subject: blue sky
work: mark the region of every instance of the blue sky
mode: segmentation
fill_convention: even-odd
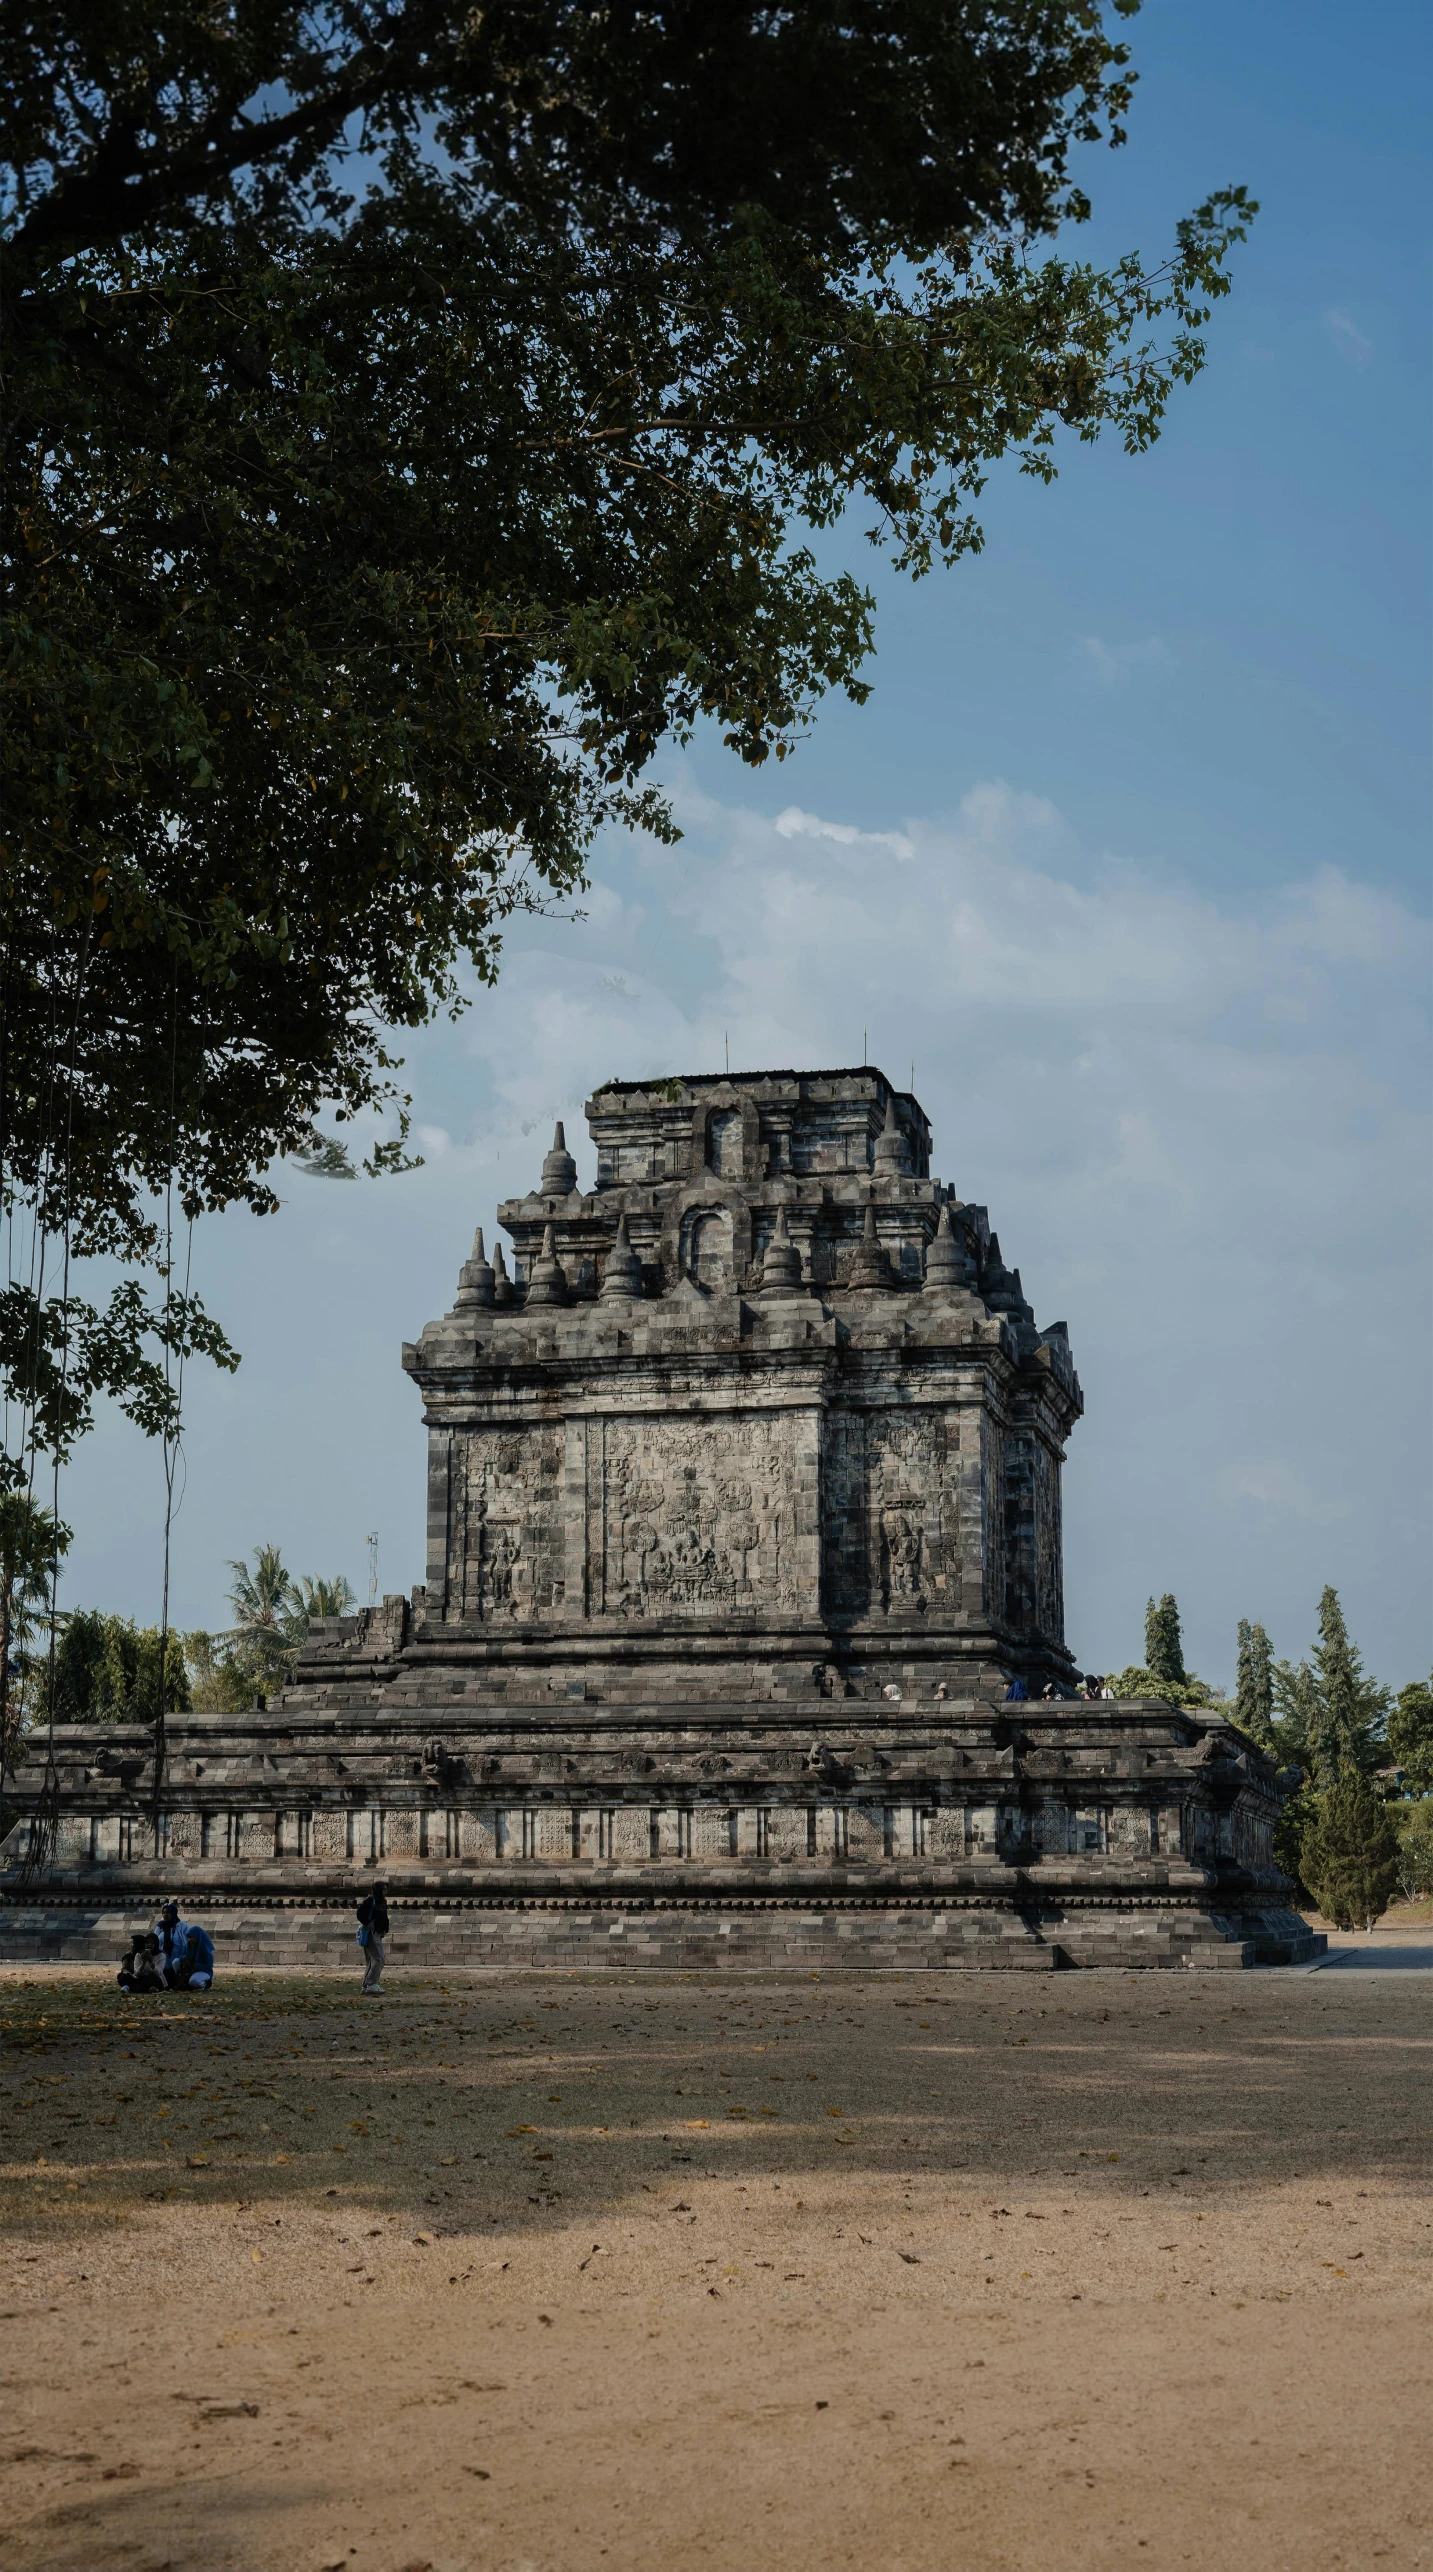
[[[422,1577],[423,1438],[397,1350],[450,1296],[473,1226],[532,1180],[558,1114],[590,1178],[579,1105],[601,1077],[711,1068],[789,1062],[873,1060],[916,1086],[936,1130],[935,1168],[990,1211],[1042,1320],[1067,1318],[1089,1405],[1067,1469],[1067,1582],[1071,1643],[1092,1667],[1137,1657],[1146,1593],[1175,1589],[1195,1665],[1227,1680],[1238,1616],[1262,1617],[1283,1654],[1308,1648],[1320,1586],[1335,1581],[1372,1667],[1396,1684],[1429,1669],[1429,1442],[1427,196],[1418,130],[1431,53],[1422,11],[1164,0],[1131,24],[1141,81],[1126,151],[1093,159],[1090,256],[1164,249],[1177,217],[1220,183],[1245,181],[1263,208],[1210,329],[1210,363],[1148,456],[1073,448],[1053,489],[1003,474],[986,495],[984,556],[914,587],[885,571],[852,524],[830,547],[874,583],[880,605],[870,704],[830,703],[793,761],[752,773],[708,738],[666,763],[687,837],[674,853],[614,839],[599,852],[585,921],[524,926],[496,995],[407,1049],[427,1165],[404,1179],[353,1187],[286,1176],[279,1217],[208,1222],[196,1237],[196,1280],[246,1354],[237,1379],[190,1378],[186,1493],[175,1531],[174,1611],[180,1624],[223,1623],[227,1559],[272,1536],[294,1569],[366,1577],[364,1537],[377,1531],[384,1588]],[[110,1419],[69,1474],[70,1602],[157,1614],[161,1495],[158,1454]]]

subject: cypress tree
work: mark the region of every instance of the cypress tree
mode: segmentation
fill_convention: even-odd
[[[1345,1761],[1334,1780],[1318,1798],[1316,1816],[1304,1837],[1300,1853],[1300,1873],[1324,1916],[1340,1929],[1371,1929],[1387,1908],[1398,1879],[1398,1838],[1386,1808],[1355,1765]]]
[[[1235,1721],[1263,1748],[1272,1752],[1276,1746],[1273,1728],[1273,1670],[1270,1638],[1261,1624],[1239,1620]]]
[[[1404,1789],[1424,1796],[1433,1795],[1433,1676],[1426,1682],[1414,1682],[1401,1690],[1388,1721],[1388,1747],[1393,1758],[1404,1771]]]
[[[1346,1763],[1367,1773],[1376,1765],[1380,1751],[1379,1730],[1387,1708],[1387,1694],[1366,1677],[1359,1652],[1350,1641],[1338,1593],[1331,1585],[1322,1591],[1318,1613],[1319,1639],[1312,1658],[1318,1711],[1312,1748],[1322,1784],[1331,1784]]]
[[[1147,1603],[1145,1626],[1145,1666],[1156,1681],[1183,1688],[1188,1680],[1183,1655],[1179,1612],[1174,1594],[1165,1593],[1157,1603],[1151,1596]]]

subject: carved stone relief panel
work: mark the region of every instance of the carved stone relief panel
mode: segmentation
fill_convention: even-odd
[[[930,1408],[915,1413],[878,1415],[869,1422],[868,1522],[873,1596],[890,1612],[927,1606],[956,1607],[960,1590],[960,1534],[959,1423]]]
[[[562,1612],[565,1590],[561,1513],[563,1439],[557,1426],[535,1425],[526,1429],[473,1431],[458,1452],[452,1590],[464,1619],[497,1624],[538,1619]]]
[[[807,1807],[775,1807],[768,1812],[767,1847],[766,1854],[774,1859],[806,1858],[811,1833]]]
[[[1110,1816],[1109,1844],[1113,1853],[1125,1859],[1141,1858],[1150,1853],[1150,1815],[1147,1807],[1133,1804],[1121,1804],[1114,1807]]]
[[[320,1808],[314,1815],[309,1851],[315,1860],[342,1861],[349,1856],[349,1814],[332,1808]]]
[[[181,1812],[168,1817],[166,1854],[175,1860],[196,1858],[201,1854],[202,1836],[201,1816],[196,1812]],[[84,1827],[85,1856],[88,1856],[89,1829],[87,1822]]]
[[[961,1806],[941,1806],[930,1815],[927,1839],[928,1853],[934,1858],[950,1861],[962,1860],[966,1856],[967,1832],[965,1808]]]
[[[710,1862],[728,1860],[736,1854],[737,1825],[735,1812],[726,1807],[704,1803],[694,1806],[691,1817],[692,1827],[691,1852],[694,1858]]]
[[[623,1617],[713,1616],[747,1610],[813,1608],[801,1524],[799,1426],[790,1416],[752,1413],[666,1421],[648,1417],[604,1422],[590,1559],[601,1568],[593,1605]]]
[[[878,1807],[852,1805],[846,1811],[846,1844],[848,1856],[854,1861],[878,1861],[884,1857],[886,1836],[883,1811]]]

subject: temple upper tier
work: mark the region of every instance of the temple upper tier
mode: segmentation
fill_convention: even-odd
[[[553,1249],[573,1298],[595,1295],[621,1211],[627,1216],[627,1239],[642,1264],[644,1294],[662,1294],[688,1280],[715,1290],[756,1289],[781,1213],[807,1285],[921,1285],[944,1205],[951,1206],[962,1281],[978,1286],[990,1309],[1034,1322],[1015,1275],[1005,1270],[983,1206],[962,1205],[955,1191],[930,1178],[931,1127],[915,1097],[895,1090],[878,1068],[760,1073],[607,1084],[587,1103],[586,1117],[597,1156],[596,1186],[584,1195],[560,1124],[534,1189],[500,1207],[500,1221],[514,1241],[516,1284],[524,1283],[551,1227]],[[863,1235],[872,1231],[891,1269],[858,1258]]]

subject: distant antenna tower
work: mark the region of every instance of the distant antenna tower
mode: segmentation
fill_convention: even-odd
[[[369,1566],[368,1601],[370,1606],[376,1605],[378,1600],[379,1556],[379,1537],[377,1532],[371,1532],[366,1538]]]

